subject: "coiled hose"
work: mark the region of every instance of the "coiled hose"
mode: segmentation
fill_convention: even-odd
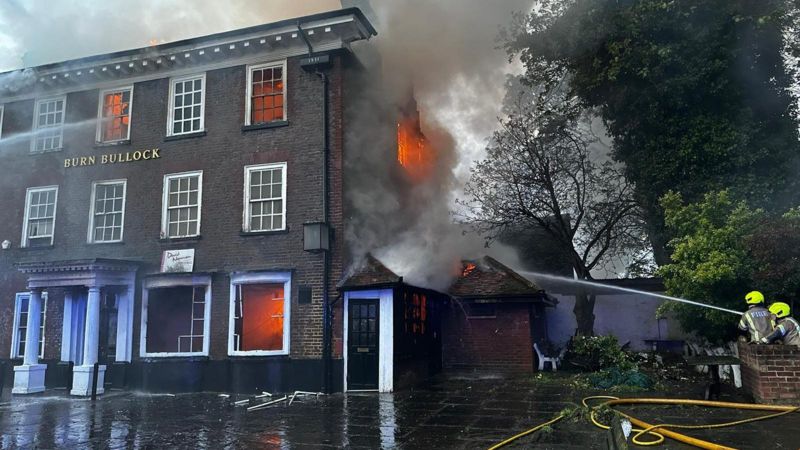
[[[633,443],[642,446],[651,446],[658,445],[664,442],[666,437],[703,449],[730,450],[734,448],[695,438],[669,430],[672,429],[714,429],[734,426],[757,421],[765,420],[800,411],[800,407],[792,406],[753,404],[697,400],[657,398],[628,398],[622,399],[611,396],[590,396],[582,400],[583,406],[591,409],[590,419],[593,424],[601,429],[608,430],[611,426],[601,423],[597,418],[598,409],[605,406],[612,408],[617,405],[645,404],[658,405],[688,405],[746,410],[772,411],[770,414],[736,421],[713,424],[697,425],[663,424],[652,425],[620,411],[614,410],[618,414],[626,418],[637,427],[631,430],[635,433],[632,438]],[[551,420],[509,438],[493,446],[489,450],[498,449],[516,440],[557,422],[570,415],[562,413]],[[606,400],[595,406],[588,405],[591,400]],[[641,440],[644,435],[650,435],[652,440]]]

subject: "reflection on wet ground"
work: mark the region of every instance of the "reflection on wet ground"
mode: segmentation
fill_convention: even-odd
[[[43,397],[4,397],[0,405],[0,448],[190,448],[194,449],[245,448],[370,448],[438,449],[443,448],[486,448],[500,440],[548,419],[584,395],[562,382],[534,383],[528,380],[467,380],[441,379],[423,388],[392,394],[338,394],[318,399],[310,398],[297,401],[290,406],[280,406],[249,412],[243,407],[233,407],[236,397],[224,398],[212,393],[167,395],[112,392],[96,402],[67,397],[62,390]],[[764,448],[764,442],[775,443],[775,434],[796,427],[800,420],[795,416],[761,424],[752,424],[741,428],[692,433],[699,437],[743,448]],[[550,435],[522,439],[515,448],[605,448],[605,434],[583,422],[560,423]],[[688,416],[697,417],[685,409],[660,407],[643,413],[641,419],[659,421],[686,421]],[[714,421],[743,417],[741,413],[724,410]],[[797,448],[800,442],[787,442],[798,437],[789,436],[781,442],[786,448]],[[684,448],[671,442],[666,448]]]

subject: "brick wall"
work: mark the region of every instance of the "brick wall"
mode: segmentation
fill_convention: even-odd
[[[533,355],[528,304],[497,304],[495,318],[466,318],[463,310],[456,305],[443,313],[442,337],[443,341],[443,364],[446,369],[468,369],[504,373],[523,373],[532,371],[533,363]]]
[[[742,361],[741,369],[743,388],[751,394],[757,402],[772,403],[797,404],[800,400],[800,347],[785,345],[755,345],[739,343],[739,356]]]
[[[227,358],[230,271],[292,270],[291,357],[296,358],[320,358],[322,346],[322,279],[323,255],[303,252],[303,223],[322,221],[322,83],[318,75],[302,70],[297,57],[287,61],[287,126],[243,131],[246,75],[245,65],[207,71],[206,75],[205,136],[165,140],[169,86],[167,77],[134,84],[130,142],[109,147],[95,145],[98,89],[68,93],[63,150],[31,155],[29,133],[33,119],[33,99],[6,103],[0,155],[0,239],[12,241],[12,249],[0,252],[0,358],[9,357],[14,293],[25,290],[25,279],[13,267],[17,262],[56,261],[89,258],[115,258],[141,262],[134,311],[134,358],[138,357],[141,314],[141,275],[157,272],[162,252],[169,249],[195,248],[195,272],[212,272],[212,289],[210,358]],[[245,165],[287,161],[287,231],[242,235],[243,193],[243,169]],[[334,232],[330,289],[332,300],[343,268],[342,141],[344,54],[334,55],[330,76],[330,222]],[[162,186],[164,174],[203,169],[203,182],[200,238],[171,241],[160,239]],[[88,215],[92,181],[127,178],[124,243],[87,244]],[[54,245],[37,249],[19,249],[22,232],[26,187],[59,185]],[[156,160],[69,168],[63,167],[65,158],[142,150],[159,147],[161,158]],[[48,316],[46,358],[59,358],[61,329],[60,305],[51,304],[52,316]],[[311,304],[297,303],[297,288],[301,285],[311,286],[313,294]],[[335,354],[342,354],[340,343]]]

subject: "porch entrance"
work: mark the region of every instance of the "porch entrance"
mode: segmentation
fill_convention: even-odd
[[[377,390],[379,386],[379,303],[378,299],[350,299],[348,307],[348,326],[347,384],[348,390]]]

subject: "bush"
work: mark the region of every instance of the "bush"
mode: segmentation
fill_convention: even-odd
[[[572,339],[567,357],[568,361],[588,371],[595,371],[608,368],[616,368],[622,371],[628,371],[636,369],[636,365],[633,361],[630,355],[622,350],[615,336],[577,336]]]

